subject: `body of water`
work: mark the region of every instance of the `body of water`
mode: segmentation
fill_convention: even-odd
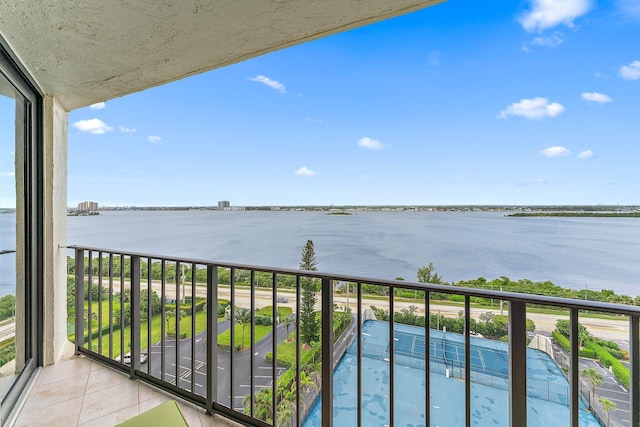
[[[15,268],[16,262],[15,253],[7,253],[0,255],[0,297],[10,294],[15,294],[15,279],[16,275]],[[16,222],[15,212],[0,212],[0,251],[11,250],[15,250],[16,240],[15,238],[16,234],[15,230]]]
[[[635,218],[584,218],[540,217],[512,218],[494,212],[359,212],[352,215],[327,215],[321,212],[255,211],[113,211],[90,217],[68,217],[68,243],[117,250],[126,250],[275,267],[298,269],[301,250],[307,239],[313,240],[320,271],[387,279],[399,277],[415,281],[417,269],[433,261],[438,273],[448,282],[484,277],[490,279],[505,276],[515,279],[525,278],[537,281],[549,280],[558,285],[580,289],[609,289],[633,296],[640,295],[640,220]],[[9,241],[15,230],[13,215],[0,215],[1,243],[15,245],[15,239]],[[1,260],[0,296],[13,284],[6,266],[12,257],[3,256],[8,261]]]

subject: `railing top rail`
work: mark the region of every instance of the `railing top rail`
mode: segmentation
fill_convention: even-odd
[[[500,299],[528,304],[537,304],[572,309],[597,311],[632,316],[640,316],[640,306],[635,306],[594,301],[590,301],[530,294],[444,285],[381,279],[325,272],[271,267],[183,257],[169,256],[132,251],[126,251],[78,245],[68,245],[69,249],[108,253],[167,261],[245,270],[250,270],[280,274],[301,276],[321,279],[326,278],[331,280],[385,286],[394,288],[462,295],[473,297]]]

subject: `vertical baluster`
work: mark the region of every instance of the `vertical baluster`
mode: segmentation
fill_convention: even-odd
[[[640,426],[640,329],[639,325],[640,321],[640,315],[630,316],[630,367],[630,391],[629,389],[630,407],[631,412],[630,415],[631,426]]]
[[[98,254],[98,353],[102,356],[102,320],[103,316],[102,309],[102,290],[103,280],[102,263],[102,259],[103,255],[101,250]]]
[[[395,419],[395,398],[394,394],[395,390],[395,356],[394,333],[394,296],[395,287],[389,287],[389,354],[389,396],[390,400],[389,405],[389,416],[390,426],[393,427]]]
[[[527,424],[526,354],[526,304],[521,302],[509,301],[509,327],[508,331],[509,343],[509,403],[510,425],[515,426],[526,426]]]
[[[236,312],[235,291],[235,277],[236,275],[235,268],[231,268],[230,271],[230,341],[231,347],[230,352],[229,375],[229,407],[233,409],[234,407],[233,397],[234,395],[233,391],[234,381],[234,370],[235,349],[236,345],[235,338],[235,322],[236,324],[235,316]]]
[[[75,293],[76,299],[75,303],[76,307],[75,328],[75,350],[76,354],[79,354],[79,349],[84,346],[84,251],[81,249],[75,249]]]
[[[209,414],[213,414],[213,409],[214,403],[218,401],[217,384],[217,347],[218,327],[217,323],[218,303],[218,266],[207,265],[207,339],[206,352],[207,362],[206,373],[207,371],[206,382],[207,410]]]
[[[296,321],[295,325],[296,339],[296,370],[295,374],[296,388],[296,426],[302,426],[300,406],[301,401],[300,396],[300,368],[301,370],[300,361],[301,357],[300,352],[301,348],[300,335],[300,315],[301,283],[300,276],[296,274]]]
[[[113,336],[114,332],[113,327],[113,288],[113,253],[109,253],[109,358],[113,360]]]
[[[93,277],[93,268],[92,251],[88,251],[88,286],[87,299],[88,303],[87,310],[87,333],[88,349],[93,352],[92,339],[92,319],[93,315],[92,304]]]
[[[333,427],[333,371],[332,367],[333,349],[333,298],[332,281],[327,277],[322,277],[322,284],[321,295],[322,299],[321,304],[322,309],[321,324],[321,331],[322,335],[321,344],[322,361],[321,378],[322,418],[322,425],[325,427]]]
[[[140,311],[141,306],[140,301],[140,291],[141,287],[140,278],[140,256],[130,256],[130,263],[130,336],[131,346],[130,369],[130,377],[135,377],[135,371],[140,369],[140,356],[141,352],[140,347],[141,314]]]
[[[430,293],[425,290],[425,342],[424,346],[425,356],[424,362],[425,370],[425,426],[431,426],[430,415],[430,346]]]
[[[167,332],[165,328],[166,320],[166,287],[165,278],[166,270],[165,263],[166,263],[165,259],[161,259],[161,327],[161,367],[160,377],[162,381],[166,381],[165,362],[166,342],[166,334]]]
[[[570,366],[569,370],[570,390],[570,413],[571,427],[579,427],[579,358],[578,360],[579,350],[578,323],[578,309],[572,308],[570,312]]]
[[[357,326],[356,324],[357,332],[357,384],[357,427],[362,427],[362,357],[362,299],[361,295],[362,287],[361,283],[357,282],[356,286],[357,292]]]
[[[465,397],[465,423],[467,427],[471,427],[471,389],[470,348],[470,296],[465,295],[464,343],[465,352],[464,357]]]
[[[147,304],[147,357],[147,374],[151,375],[152,371],[152,341],[152,327],[151,327],[153,315],[153,306],[152,302],[153,300],[152,296],[153,292],[152,287],[152,259],[149,257],[147,260],[147,295],[148,299]]]
[[[180,311],[181,306],[180,301],[181,297],[180,290],[180,285],[181,273],[180,271],[181,265],[180,261],[176,261],[175,276],[175,292],[176,296],[175,301],[175,367],[175,377],[176,387],[180,387],[180,367],[181,363],[180,358]]]
[[[272,393],[273,423],[276,424],[277,416],[277,371],[276,367],[277,355],[277,329],[278,325],[277,310],[277,276],[275,272],[272,275],[272,380]]]
[[[250,413],[251,417],[255,417],[254,410],[254,402],[255,372],[255,351],[254,349],[255,333],[255,271],[251,269],[250,274],[250,314],[251,318],[250,331],[251,351],[250,362]]]
[[[191,336],[192,337],[191,344],[191,392],[195,394],[195,390],[196,360],[196,266],[193,262],[191,265],[191,272],[192,276],[191,285],[191,293],[192,303],[191,307],[192,313]]]
[[[124,255],[120,253],[120,320],[120,363],[124,363],[125,348],[124,337],[125,326],[124,315],[125,310],[124,285]]]

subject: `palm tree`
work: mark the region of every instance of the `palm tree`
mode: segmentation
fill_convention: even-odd
[[[597,400],[601,403],[606,415],[607,419],[606,425],[608,426],[610,423],[610,411],[612,410],[616,410],[616,404],[608,399],[606,398],[600,398]]]
[[[175,310],[166,310],[165,315],[167,325],[166,326],[166,331],[164,331],[168,334],[170,322],[168,321],[172,318],[175,317]]]
[[[314,341],[310,343],[310,345],[312,353],[312,362],[314,366],[316,364],[315,359],[319,352],[321,347],[321,342],[319,341]]]
[[[587,378],[591,384],[591,388],[590,405],[593,406],[595,395],[595,386],[602,384],[603,380],[604,380],[603,375],[598,372],[595,368],[586,368],[581,371],[582,377]]]
[[[294,406],[292,402],[288,400],[282,400],[277,408],[277,425],[290,425],[293,415],[293,410]]]
[[[243,308],[236,308],[236,312],[235,319],[236,323],[240,324],[242,329],[242,338],[240,348],[241,350],[244,346],[245,330],[247,324],[249,324],[251,320],[251,313],[249,309]]]
[[[254,395],[254,417],[271,425],[273,417],[272,394],[271,389],[264,389]],[[249,415],[250,411],[249,403],[251,398],[251,394],[248,394],[243,400],[243,404],[245,407],[244,413]]]
[[[294,323],[292,318],[290,316],[286,316],[282,321],[285,327],[287,336],[287,341],[289,337],[289,330],[290,326]]]

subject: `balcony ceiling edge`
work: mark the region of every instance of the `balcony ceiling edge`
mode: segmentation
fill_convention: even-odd
[[[67,111],[125,95],[238,62],[280,49],[424,8],[439,3],[444,0],[229,0],[213,2],[150,1],[134,2],[119,0],[86,0],[81,3],[71,0],[5,0],[0,21],[0,33],[45,93],[56,96]]]

